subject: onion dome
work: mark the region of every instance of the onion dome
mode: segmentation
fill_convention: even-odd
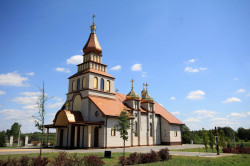
[[[148,94],[148,92],[147,88],[148,84],[147,83],[144,85],[144,84],[142,85],[145,86],[146,86],[146,92],[144,88],[144,87],[143,88],[142,93],[142,102],[153,102],[154,101],[152,97]]]
[[[101,54],[102,53],[102,49],[97,39],[96,32],[96,26],[94,22],[95,15],[93,15],[93,22],[91,26],[90,25],[91,32],[87,42],[84,47],[83,50],[84,54],[91,53],[89,52],[94,52],[98,54]]]
[[[135,92],[133,88],[133,84],[134,80],[132,78],[131,83],[132,81],[132,86],[131,90],[126,96],[126,100],[135,99],[139,99],[139,95]]]

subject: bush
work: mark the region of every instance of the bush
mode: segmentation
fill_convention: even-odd
[[[139,156],[141,156],[135,152],[136,153],[131,153],[127,159],[127,165],[133,165],[138,164],[139,160]]]
[[[31,144],[34,146],[39,146],[37,145],[41,142],[37,141],[31,141]]]
[[[26,156],[22,156],[19,160],[20,166],[28,166],[30,161],[30,157]]]
[[[59,152],[58,156],[56,157],[54,157],[54,161],[51,162],[51,165],[54,166],[61,166],[69,164],[66,162],[68,162],[67,153],[65,152]]]
[[[165,149],[161,149],[158,153],[152,150],[151,151],[150,153],[132,153],[128,156],[130,157],[125,157],[121,156],[119,159],[119,163],[122,165],[128,165],[143,164],[155,162],[161,161],[165,161],[171,159],[171,157],[167,148]]]
[[[91,156],[86,156],[82,159],[84,160],[84,165],[87,166],[101,166],[105,164],[100,158],[94,155],[89,155]]]
[[[43,157],[39,156],[37,157],[33,157],[31,160],[31,165],[34,166],[45,166],[49,163],[49,159],[47,157]]]
[[[164,148],[166,149],[161,149],[158,153],[159,158],[160,156],[161,161],[171,160],[169,159],[171,159],[171,155],[169,155],[169,151],[168,148]]]
[[[244,147],[246,148],[242,147],[237,147],[235,148],[224,148],[222,149],[223,153],[228,153],[243,154],[250,154],[250,147]]]

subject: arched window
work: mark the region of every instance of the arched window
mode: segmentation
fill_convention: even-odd
[[[134,131],[136,137],[137,135],[138,137],[138,125],[136,120],[135,122],[135,133]]]
[[[153,135],[152,127],[152,123],[150,123],[150,137],[154,136]]]
[[[86,80],[84,76],[82,79],[82,88],[85,88],[86,86]]]
[[[72,89],[73,91],[76,90],[75,80],[73,80],[72,83]]]
[[[98,80],[96,76],[94,79],[94,88],[97,89],[98,87]]]
[[[77,90],[80,90],[80,79],[78,79],[77,82]]]
[[[111,136],[115,136],[116,135],[116,131],[115,127],[112,127],[111,130]]]
[[[178,135],[177,136],[177,131],[174,131],[174,136],[177,137]]]
[[[94,54],[94,60],[96,63],[96,56]]]
[[[111,81],[107,80],[107,86],[106,84],[107,88],[108,93],[110,90],[110,82]]]
[[[73,100],[73,111],[81,111],[82,102],[81,101],[81,96],[80,95],[76,95]]]
[[[105,79],[101,78],[101,88],[99,89],[104,90],[104,80]]]

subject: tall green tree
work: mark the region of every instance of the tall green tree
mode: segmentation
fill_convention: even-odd
[[[223,130],[220,130],[219,133],[219,146],[223,148],[224,147],[226,147],[226,143],[225,134]]]
[[[185,144],[189,143],[187,144],[189,144],[192,139],[192,135],[189,128],[185,125],[184,124],[181,128],[182,135],[181,133],[182,137],[182,142]]]
[[[0,147],[5,147],[6,145],[6,138],[5,131],[1,131],[3,132],[0,132]]]
[[[206,150],[207,153],[207,151],[209,140],[207,131],[203,128],[202,129],[202,140]]]
[[[42,93],[38,94],[37,98],[37,102],[36,104],[38,108],[38,110],[37,114],[36,114],[32,116],[34,120],[35,124],[35,125],[38,129],[39,130],[41,131],[41,136],[40,153],[40,157],[42,154],[42,150],[44,134],[44,125],[46,112],[45,107],[45,105],[49,98],[47,94],[46,95],[44,87],[44,83],[43,81],[43,86],[42,90],[40,87],[40,92]]]
[[[120,113],[120,117],[119,115],[118,120],[116,125],[117,131],[121,132],[120,133],[120,136],[123,140],[123,157],[125,157],[125,141],[129,140],[128,139],[128,130],[129,130],[131,125],[130,123],[129,114],[128,114],[126,109],[125,109]]]
[[[215,144],[215,137],[213,133],[213,130],[209,130],[208,134],[209,140],[209,145],[212,150],[213,150],[213,148]]]
[[[14,140],[17,140],[19,135],[19,132],[21,125],[16,122],[11,126],[10,133],[10,135],[12,135]]]

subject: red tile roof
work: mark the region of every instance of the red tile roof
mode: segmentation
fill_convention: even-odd
[[[125,109],[123,108],[130,110],[130,108],[126,107],[123,103],[126,99],[126,95],[124,94],[119,93],[115,93],[115,99],[111,99],[100,97],[94,96],[90,96],[90,98],[95,104],[102,112],[104,115],[111,116],[119,116],[121,111]],[[155,104],[155,113],[158,114],[165,119],[168,123],[175,124],[183,124],[181,121],[174,116],[161,106],[158,103],[154,102]],[[143,112],[147,112],[142,108],[141,111]]]

